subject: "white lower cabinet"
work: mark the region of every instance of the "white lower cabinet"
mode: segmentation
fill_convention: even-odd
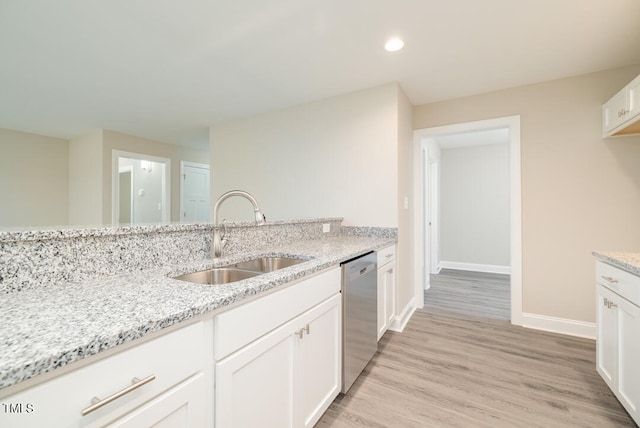
[[[215,409],[216,427],[291,427],[293,418],[293,370],[294,340],[290,326],[285,326],[247,346],[235,354],[216,364],[215,373]]]
[[[596,358],[597,370],[633,419],[638,423],[640,419],[640,308],[637,304],[638,289],[640,289],[640,277],[636,277],[611,266],[604,265],[598,266],[597,305],[597,351]],[[627,289],[634,290],[632,300],[625,299]]]
[[[330,298],[218,362],[215,369],[216,385],[215,415],[217,427],[312,427],[339,393],[340,386],[341,340],[340,322],[341,314],[341,296],[336,294]]]
[[[211,419],[206,413],[207,398],[203,372],[205,355],[203,344],[205,337],[204,322],[197,322],[102,359],[0,400],[3,405],[26,410],[22,412],[0,412],[0,427],[64,427],[149,426],[153,425],[177,427],[184,426],[200,427],[208,424]]]
[[[377,322],[378,330],[378,341],[391,325],[395,314],[395,269],[396,265],[395,258],[395,245],[393,245],[378,251],[377,263],[378,267],[377,276],[378,298],[377,302],[378,308]]]
[[[187,427],[198,428],[215,426],[221,428],[244,427],[312,427],[339,393],[341,382],[341,270],[337,267],[306,278],[280,290],[255,299],[207,319],[192,323],[136,345],[125,345],[125,349],[0,399],[0,427]]]
[[[205,426],[207,408],[205,375],[201,373],[173,388],[155,399],[114,422],[108,427],[131,428],[149,427],[160,428],[177,428],[200,427]]]
[[[294,427],[313,427],[341,390],[341,295],[339,294],[300,317],[298,325],[304,324],[301,330],[293,334],[297,350],[294,361],[295,384],[294,397]]]

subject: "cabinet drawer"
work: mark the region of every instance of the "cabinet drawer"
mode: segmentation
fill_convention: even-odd
[[[636,305],[640,306],[640,277],[600,261],[598,261],[596,265],[596,281],[600,284],[635,304]]]
[[[144,343],[55,378],[29,389],[3,399],[2,403],[16,407],[20,406],[26,411],[19,413],[0,413],[0,426],[22,427],[47,426],[103,426],[172,387],[202,369],[204,355],[202,346],[204,335],[203,323],[199,322]],[[147,379],[154,376],[155,378],[83,417],[81,412],[92,405],[93,396],[103,400],[131,386],[133,378]]]
[[[340,291],[341,285],[341,269],[337,267],[307,279],[276,292],[265,296],[220,314],[215,319],[214,348],[216,362],[302,313]]]
[[[385,264],[390,262],[395,259],[396,248],[395,244],[377,251],[377,263],[378,269]]]

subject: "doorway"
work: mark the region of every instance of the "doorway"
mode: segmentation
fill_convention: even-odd
[[[510,300],[511,324],[522,325],[521,219],[520,124],[519,115],[501,118],[422,129],[414,131],[414,193],[416,201],[414,212],[414,230],[418,238],[414,242],[414,273],[415,295],[418,309],[424,307],[424,290],[429,287],[429,275],[439,267],[435,265],[439,259],[437,253],[439,238],[438,227],[433,229],[428,224],[437,221],[438,206],[437,187],[433,182],[438,179],[440,170],[440,148],[435,141],[447,135],[506,129],[508,133],[509,163],[509,266],[511,274]]]
[[[114,226],[169,223],[170,214],[170,159],[135,153],[113,150],[112,155],[112,222]]]

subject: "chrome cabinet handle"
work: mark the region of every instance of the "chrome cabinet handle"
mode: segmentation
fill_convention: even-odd
[[[604,304],[607,308],[611,309],[612,308],[618,307],[618,305],[612,301],[605,297],[604,300]]]
[[[102,400],[96,397],[91,400],[92,405],[86,408],[81,411],[81,415],[85,416],[100,408],[125,395],[133,391],[154,380],[157,377],[153,374],[141,380],[136,377],[132,378],[132,385],[125,388]]]
[[[618,283],[618,280],[612,277],[608,276],[601,276],[601,278],[602,278],[610,283]]]
[[[385,255],[386,258],[390,258],[393,257],[393,254],[389,254]]]
[[[310,327],[308,323],[307,325],[294,333],[301,339],[303,339],[304,333],[305,333],[305,331],[308,336],[310,333]]]

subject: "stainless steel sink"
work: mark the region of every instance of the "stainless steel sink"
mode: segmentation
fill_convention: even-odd
[[[214,268],[181,275],[172,278],[179,280],[200,284],[221,285],[239,281],[298,264],[306,261],[305,259],[282,257],[263,257],[246,261],[223,267]]]
[[[281,257],[264,257],[241,262],[230,266],[230,267],[257,272],[264,273],[270,272],[305,262],[306,260],[297,258]]]
[[[174,277],[174,279],[195,283],[201,284],[218,285],[230,283],[246,279],[260,275],[260,273],[235,268],[223,267],[221,268],[216,268],[195,272]]]

